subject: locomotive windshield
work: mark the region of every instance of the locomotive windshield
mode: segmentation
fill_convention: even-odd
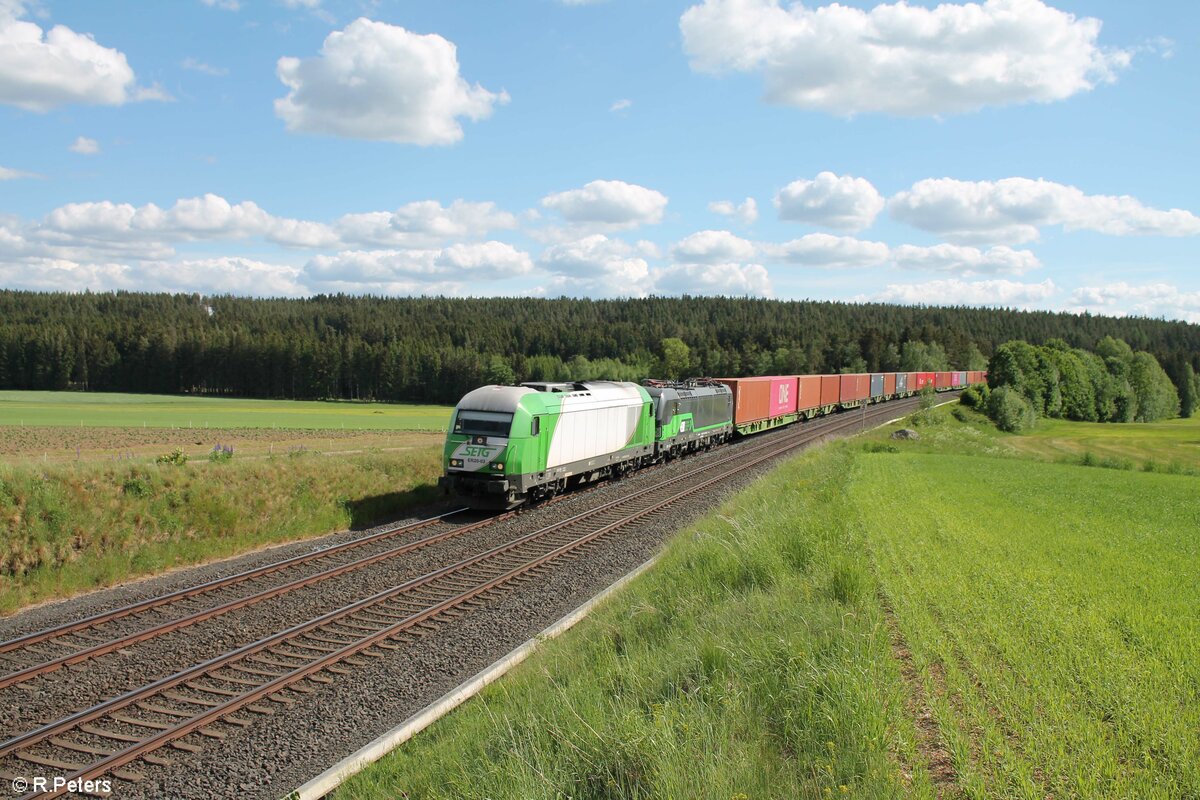
[[[454,426],[454,433],[470,435],[508,436],[513,418],[513,413],[460,410],[457,415]]]

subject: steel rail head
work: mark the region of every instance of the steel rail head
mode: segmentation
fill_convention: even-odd
[[[6,652],[137,613],[236,583],[262,576],[300,563],[334,554],[347,549],[420,528],[467,510],[459,508],[426,519],[392,528],[308,553],[304,553],[200,584],[93,615],[76,621],[33,632],[0,643],[0,653]]]
[[[371,565],[489,525],[508,516],[500,515],[404,544],[394,548],[349,562],[206,609],[88,647],[0,676],[0,690],[7,687],[56,670],[68,665],[76,664],[161,635],[179,630],[219,616]],[[418,525],[392,531],[389,535],[424,526],[449,515],[444,514],[422,522]]]

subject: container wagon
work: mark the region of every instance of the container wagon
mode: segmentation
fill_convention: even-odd
[[[841,374],[840,379],[840,404],[842,408],[850,408],[859,406],[868,401],[870,385],[870,374]]]
[[[734,426],[739,433],[749,434],[798,421],[797,408],[798,382],[797,376],[768,376],[741,378],[717,378],[719,382],[729,387],[734,397]]]

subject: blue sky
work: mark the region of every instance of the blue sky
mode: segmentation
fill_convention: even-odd
[[[126,289],[299,296],[314,293],[627,296],[691,293],[902,302],[989,304],[1200,320],[1198,98],[1200,7],[1195,4],[995,0],[973,4],[785,3],[774,0],[426,2],[339,0],[179,0],[169,3],[0,0],[0,287],[41,289]]]

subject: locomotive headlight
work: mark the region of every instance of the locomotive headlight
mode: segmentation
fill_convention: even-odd
[[[463,464],[462,460],[458,459],[450,459],[450,466],[455,467],[461,467]]]
[[[501,471],[503,471],[505,467],[503,463],[496,463],[495,466],[496,470]]]

